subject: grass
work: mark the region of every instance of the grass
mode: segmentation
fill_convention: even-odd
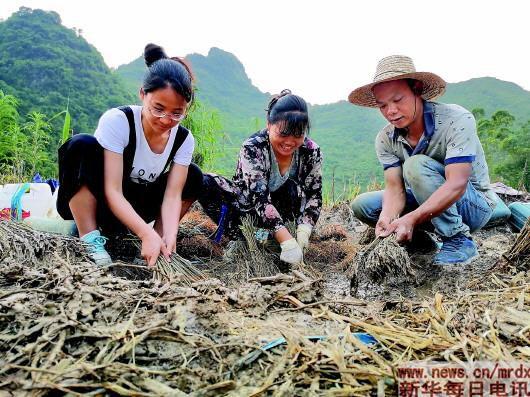
[[[362,186],[355,176],[346,180],[341,180],[338,184],[333,175],[330,183],[324,184],[323,193],[323,205],[332,206],[345,202],[352,202],[357,196],[363,192]],[[365,187],[364,192],[383,190],[385,185],[378,179],[373,176]]]

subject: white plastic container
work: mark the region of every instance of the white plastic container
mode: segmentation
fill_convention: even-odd
[[[52,208],[53,202],[51,190],[50,186],[46,183],[32,183],[28,185],[30,190],[23,194],[20,201],[22,210],[22,217],[27,218],[32,216],[39,217],[46,217]],[[0,212],[2,217],[9,216],[11,207],[12,198],[17,191],[23,184],[5,184],[0,190]]]
[[[60,234],[64,235],[77,236],[77,228],[75,222],[72,220],[64,220],[61,218],[44,218],[32,216],[31,217],[24,219],[23,222],[35,230],[38,230],[44,232]]]
[[[47,214],[48,219],[49,218],[56,219],[62,219],[62,218],[57,211],[56,204],[57,206],[57,201],[59,189],[59,185],[55,190],[52,196],[51,206]]]

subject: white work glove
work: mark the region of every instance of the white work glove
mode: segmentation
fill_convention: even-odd
[[[304,223],[298,225],[296,233],[296,237],[298,244],[304,253],[307,248],[308,248],[309,244],[309,240],[312,230],[312,226]]]
[[[296,265],[301,263],[303,259],[303,255],[302,250],[295,239],[293,238],[280,243],[281,250],[280,259],[281,260],[292,265]]]

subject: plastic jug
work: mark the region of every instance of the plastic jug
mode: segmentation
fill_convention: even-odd
[[[22,219],[32,216],[39,217],[46,217],[50,211],[53,205],[52,195],[50,185],[43,183],[30,183],[27,191],[21,195],[20,201],[22,212]],[[15,194],[24,184],[7,184],[2,186],[0,193],[0,218],[10,218],[12,201]]]
[[[48,219],[49,218],[54,218],[62,219],[62,218],[57,211],[56,204],[57,206],[57,201],[58,197],[59,187],[57,187],[54,192],[52,196],[51,206],[47,214]]]

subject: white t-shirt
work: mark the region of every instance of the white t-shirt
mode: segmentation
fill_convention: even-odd
[[[151,182],[155,181],[160,174],[166,164],[175,140],[178,125],[172,128],[169,139],[163,152],[159,154],[152,152],[146,140],[141,121],[141,106],[134,105],[129,107],[133,110],[136,133],[136,148],[133,163],[133,168],[129,178],[134,182],[139,183]],[[114,108],[105,112],[101,117],[94,135],[103,148],[118,154],[122,154],[129,141],[129,124],[125,113],[119,109]],[[173,162],[181,165],[188,166],[191,162],[192,156],[194,149],[194,138],[190,132],[174,156]]]

